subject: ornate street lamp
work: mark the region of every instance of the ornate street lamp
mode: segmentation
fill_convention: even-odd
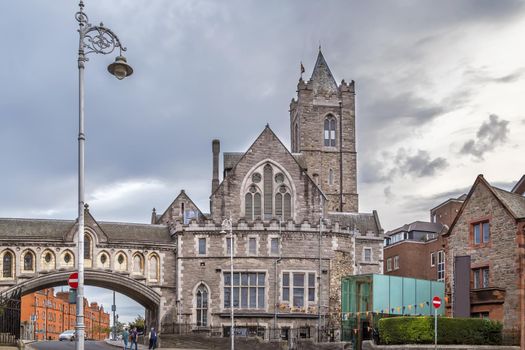
[[[230,246],[230,299],[231,321],[230,335],[231,341],[231,350],[234,350],[234,320],[233,289],[234,291],[233,284],[233,276],[234,274],[233,261],[234,252],[233,239],[232,222],[231,217],[227,219],[224,219],[222,223],[222,229],[221,233],[226,233],[225,230],[229,230]]]
[[[75,327],[76,331],[76,350],[84,350],[84,341],[85,337],[84,330],[84,310],[83,306],[84,292],[84,209],[85,205],[84,194],[84,146],[85,142],[84,125],[84,69],[85,63],[89,59],[85,56],[90,53],[102,54],[106,55],[112,53],[117,47],[120,53],[115,62],[109,65],[108,71],[120,80],[133,73],[133,69],[127,63],[126,59],[122,56],[122,52],[126,50],[115,33],[101,23],[99,26],[93,26],[88,21],[88,17],[83,11],[84,5],[82,0],[79,1],[79,11],[74,15],[79,24],[79,43],[78,58],[79,80],[79,124],[78,147],[78,233],[77,237],[78,251],[77,263],[78,273],[78,284],[76,306],[76,323]]]

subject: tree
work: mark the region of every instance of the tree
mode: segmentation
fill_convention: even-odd
[[[144,332],[145,330],[145,318],[138,314],[134,321],[129,324],[130,329],[133,329],[135,326],[139,332]]]

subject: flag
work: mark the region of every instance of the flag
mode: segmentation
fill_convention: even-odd
[[[300,70],[302,75],[305,71],[305,69],[301,61],[300,66]]]

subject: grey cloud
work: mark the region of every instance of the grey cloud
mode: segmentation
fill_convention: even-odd
[[[389,183],[397,176],[409,176],[415,178],[426,177],[430,177],[447,168],[449,164],[445,158],[441,157],[431,158],[429,152],[421,149],[414,153],[404,148],[400,148],[395,155],[385,151],[381,156],[383,161],[373,160],[363,160],[361,164],[361,181],[365,183]],[[390,186],[384,189],[384,193],[387,197],[393,195]],[[385,164],[394,164],[389,168],[385,168]]]
[[[390,173],[399,173],[403,175],[411,175],[415,177],[422,177],[433,176],[439,171],[448,168],[448,163],[445,158],[439,157],[432,159],[427,151],[422,150],[418,150],[416,154],[411,155],[403,148],[399,149],[394,161],[396,167]]]
[[[495,83],[511,83],[516,81],[523,77],[525,69],[521,68],[507,74],[497,76],[491,73],[484,67],[477,69],[472,68],[465,71],[464,75],[470,82],[474,84]]]
[[[460,151],[460,154],[471,155],[478,159],[483,159],[484,154],[493,150],[498,146],[503,144],[506,142],[509,131],[508,125],[509,121],[501,119],[495,114],[491,114],[488,121],[483,122],[477,132],[476,136],[477,136],[476,140],[471,139],[464,143]]]

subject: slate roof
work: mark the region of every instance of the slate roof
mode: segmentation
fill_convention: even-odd
[[[22,240],[38,240],[42,239],[61,240],[73,229],[76,224],[76,220],[31,219],[15,218],[0,218],[0,239],[11,238],[16,237]],[[127,241],[131,243],[140,242],[172,243],[168,227],[164,225],[156,225],[129,223],[107,222],[98,222],[99,227],[107,234],[110,241]]]
[[[310,79],[312,83],[314,94],[325,94],[338,93],[338,86],[322,53],[320,49],[318,55],[318,56]]]
[[[224,169],[233,169],[233,168],[238,162],[242,157],[245,154],[242,152],[224,152],[223,155],[223,163]]]
[[[0,218],[0,238],[9,237],[19,237],[22,239],[38,239],[42,238],[53,239],[61,239],[72,229],[76,221],[70,220],[31,219],[7,218]]]
[[[492,186],[495,194],[502,203],[510,210],[515,219],[525,218],[525,198],[519,194],[506,191]]]
[[[390,236],[400,232],[422,231],[425,232],[439,233],[443,229],[443,225],[439,223],[435,223],[419,221],[417,221],[407,224],[393,230],[391,230],[385,233],[386,236]]]
[[[339,223],[341,228],[347,228],[358,231],[362,234],[367,234],[365,233],[372,232],[378,236],[384,234],[382,229],[376,212],[375,211],[372,213],[359,213],[337,212],[328,212],[327,218],[333,225],[336,221]]]
[[[126,241],[133,243],[139,241],[145,241],[159,243],[172,243],[172,242],[168,227],[165,225],[156,225],[132,223],[110,222],[98,222],[101,228],[108,236],[111,242],[112,240]]]

